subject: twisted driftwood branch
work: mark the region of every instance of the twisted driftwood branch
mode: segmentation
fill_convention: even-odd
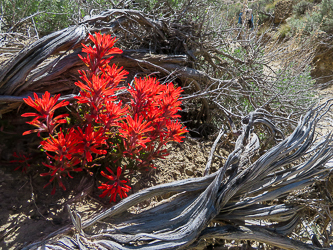
[[[327,135],[317,143],[315,139],[315,125],[321,117],[320,112],[327,113],[330,107],[327,102],[318,108],[309,111],[299,122],[298,126],[291,135],[269,150],[253,163],[249,159],[259,147],[258,137],[252,132],[253,125],[256,121],[256,117],[252,112],[243,125],[242,133],[238,138],[235,149],[229,156],[224,166],[215,173],[199,178],[194,178],[178,181],[149,188],[132,195],[113,207],[82,223],[79,215],[71,211],[71,216],[77,233],[70,237],[71,226],[64,228],[54,233],[42,241],[32,244],[23,249],[72,249],[88,247],[95,249],[161,249],[196,248],[201,245],[202,239],[217,238],[239,240],[255,240],[286,249],[317,249],[314,246],[290,239],[286,235],[291,233],[299,223],[305,205],[289,203],[284,203],[285,199],[289,194],[303,189],[328,176],[332,169],[332,165],[326,164],[333,155],[332,135]],[[134,214],[127,211],[131,207],[155,196],[171,193],[177,193],[165,202],[138,214]],[[208,227],[212,222],[219,224],[215,227]],[[250,220],[255,226],[245,226]],[[261,221],[264,225],[260,226]]]

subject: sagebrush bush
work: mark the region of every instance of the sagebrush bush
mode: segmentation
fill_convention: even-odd
[[[292,17],[288,20],[289,26],[290,24],[292,34],[295,35],[295,34],[303,31],[309,34],[316,32],[320,30],[329,33],[333,31],[333,0],[323,0],[322,2],[315,6],[311,3],[304,1],[302,1],[294,7],[294,12],[296,15]]]
[[[304,15],[306,12],[307,11],[311,11],[313,7],[313,4],[305,0],[302,0],[302,1],[295,5],[294,5],[293,9],[293,13],[297,15],[298,16]]]
[[[28,20],[30,27],[36,26],[36,29],[40,34],[42,36],[47,34],[76,24],[82,20],[84,16],[91,14],[89,13],[97,14],[101,11],[112,7],[112,1],[102,0],[89,0],[81,1],[61,0],[63,1],[55,0],[29,0],[27,5],[27,0],[4,0],[2,6],[4,30],[9,30],[26,17],[33,16]]]

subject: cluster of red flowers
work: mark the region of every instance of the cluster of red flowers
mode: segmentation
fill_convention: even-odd
[[[80,57],[89,69],[85,71],[79,71],[82,81],[75,83],[80,89],[79,95],[76,96],[78,113],[80,118],[78,122],[70,127],[57,130],[58,125],[66,123],[70,119],[68,114],[63,114],[53,117],[56,109],[66,106],[70,103],[63,100],[57,104],[59,95],[50,98],[50,93],[46,92],[40,99],[35,93],[34,100],[30,97],[23,100],[30,106],[36,109],[39,113],[24,113],[23,117],[31,116],[35,117],[29,124],[34,125],[37,129],[28,131],[23,134],[29,134],[33,132],[38,132],[38,137],[43,132],[48,134],[48,138],[44,139],[40,144],[48,157],[48,162],[43,164],[51,170],[40,175],[51,177],[48,184],[53,183],[52,195],[56,188],[54,180],[58,182],[59,186],[66,190],[61,178],[67,176],[72,178],[71,173],[81,171],[88,167],[92,167],[97,158],[103,156],[105,162],[111,163],[116,172],[107,167],[106,168],[112,175],[106,175],[102,170],[101,175],[109,179],[108,183],[102,183],[99,189],[105,189],[100,197],[110,196],[110,201],[115,201],[118,193],[120,198],[127,197],[127,193],[130,189],[125,180],[120,179],[125,169],[121,167],[125,163],[130,170],[152,167],[152,160],[168,155],[166,151],[162,150],[162,146],[171,141],[181,142],[183,135],[187,131],[179,122],[177,112],[181,110],[179,98],[182,91],[180,87],[176,87],[171,83],[163,85],[154,78],[136,78],[133,85],[127,88],[130,95],[130,102],[124,103],[120,99],[119,90],[126,89],[118,86],[128,73],[115,65],[110,66],[111,55],[123,53],[120,49],[113,47],[116,40],[109,35],[103,35],[96,33],[95,37],[90,34],[90,39],[94,43],[93,47],[84,45],[83,51],[87,57]]]

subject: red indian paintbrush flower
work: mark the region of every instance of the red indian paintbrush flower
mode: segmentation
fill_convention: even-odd
[[[107,58],[108,59],[103,59],[103,57],[112,54],[120,54],[123,52],[120,48],[113,47],[115,42],[116,42],[116,38],[112,38],[111,35],[102,35],[99,33],[95,33],[95,37],[91,35],[89,35],[89,37],[94,44],[95,45],[94,49],[93,47],[82,44],[83,48],[84,47],[81,51],[87,53],[87,57],[82,57],[80,54],[79,56],[81,59],[87,66],[90,70],[92,74],[96,74],[99,72],[100,68],[108,64],[113,57],[112,56]]]
[[[63,161],[64,158],[71,159],[73,154],[77,152],[76,146],[78,142],[78,138],[76,137],[75,130],[73,129],[69,130],[67,134],[65,136],[63,133],[61,128],[60,131],[57,135],[57,138],[52,136],[49,138],[41,142],[42,147],[46,151],[52,152],[56,155],[50,155],[50,154],[46,152],[48,156],[58,161]]]
[[[167,136],[165,139],[165,143],[169,141],[182,142],[182,139],[186,137],[181,135],[189,131],[184,127],[182,127],[182,124],[177,120],[172,122],[167,126]]]
[[[114,95],[115,91],[115,89],[107,86],[107,82],[105,78],[106,77],[93,75],[91,80],[89,80],[85,73],[81,77],[85,82],[85,84],[79,81],[74,84],[81,88],[80,95],[81,96],[74,97],[79,101],[77,102],[83,104],[85,103],[94,105],[96,109],[100,108],[101,102],[105,97],[108,97]]]
[[[117,104],[111,101],[107,100],[106,99],[104,108],[102,112],[100,112],[97,122],[104,125],[106,131],[110,129],[112,127],[116,127],[119,125],[118,121],[122,119],[123,119],[123,117],[128,111],[127,107],[122,108],[122,103],[121,101]]]
[[[34,100],[29,96],[28,98],[24,98],[25,103],[32,107],[36,109],[40,114],[34,113],[26,113],[21,116],[25,117],[32,116],[36,116],[36,118],[34,119],[44,118],[48,115],[54,113],[55,110],[61,107],[66,106],[70,103],[69,102],[64,100],[57,104],[56,104],[60,96],[60,94],[56,95],[57,96],[50,97],[50,94],[47,90],[42,97],[43,98],[39,98],[37,94],[35,92],[34,95],[35,100]]]
[[[119,70],[107,66],[106,71],[109,75],[105,74],[95,75],[93,74],[90,79],[87,77],[86,73],[82,72],[81,77],[85,83],[79,81],[74,84],[81,88],[80,95],[75,97],[80,104],[87,104],[90,108],[90,113],[88,121],[98,118],[98,114],[103,112],[103,108],[107,102],[114,102],[118,99],[114,95],[116,91],[123,89],[117,87],[119,83],[127,72],[120,69]]]
[[[117,175],[114,175],[113,171],[110,168],[106,167],[106,168],[111,174],[112,175],[108,175],[101,171],[101,174],[110,180],[106,183],[102,183],[98,188],[101,189],[105,189],[101,195],[99,196],[102,198],[106,196],[110,196],[110,201],[116,202],[116,197],[118,193],[121,199],[127,197],[127,192],[132,188],[127,185],[126,186],[127,181],[125,180],[120,180],[121,175],[122,171],[121,167],[117,167]],[[111,185],[108,184],[109,181],[113,181],[115,182]]]
[[[56,128],[56,124],[67,123],[66,119],[62,119],[68,116],[68,114],[63,114],[58,116],[54,118],[53,117],[55,110],[61,107],[67,106],[70,103],[67,101],[62,101],[57,104],[60,94],[50,98],[50,93],[46,91],[40,99],[36,93],[34,93],[34,100],[30,97],[23,99],[25,103],[32,107],[36,109],[40,113],[28,113],[22,114],[22,117],[36,117],[32,121],[27,123],[38,127],[38,129],[32,130],[27,131],[22,134],[24,135],[29,134],[33,132],[38,132],[38,137],[41,132],[47,132],[52,134],[54,129]]]
[[[79,172],[83,170],[83,169],[79,167],[77,168],[73,168],[73,167],[81,162],[81,160],[77,158],[72,158],[71,160],[67,160],[65,157],[62,161],[56,161],[54,165],[43,163],[43,165],[49,168],[50,168],[51,172],[43,173],[39,175],[42,176],[51,176],[51,178],[47,184],[43,187],[45,188],[49,185],[55,180],[57,181],[59,186],[65,191],[66,189],[62,181],[62,177],[69,176],[67,177],[73,178],[70,174],[70,172]],[[53,183],[53,188],[51,194],[52,195],[55,193],[56,189],[55,183]]]
[[[81,163],[81,159],[80,159],[75,156],[78,152],[76,147],[78,142],[74,129],[69,130],[65,136],[63,133],[61,128],[57,138],[51,136],[51,137],[46,140],[41,142],[41,144],[49,157],[53,160],[49,164],[43,163],[44,166],[50,168],[51,172],[46,173],[42,173],[41,176],[51,176],[50,181],[44,187],[44,188],[54,181],[52,180],[56,179],[60,187],[64,190],[66,189],[62,182],[61,178],[67,175],[71,178],[73,178],[70,174],[71,171],[77,172],[83,170],[80,167],[74,168],[77,164]],[[55,185],[51,193],[54,194],[55,190]],[[53,155],[47,152],[53,152]]]
[[[128,74],[128,71],[124,70],[123,71],[123,67],[118,67],[114,64],[111,66],[107,64],[103,69],[101,69],[105,78],[106,83],[106,87],[109,88],[115,89],[115,91],[117,91],[125,88],[126,87],[118,88],[118,84],[125,79],[127,74]]]
[[[100,127],[98,131],[94,131],[93,127],[89,123],[84,132],[83,132],[79,126],[78,129],[75,133],[76,137],[78,141],[77,145],[75,147],[76,152],[82,154],[87,161],[90,162],[93,160],[91,153],[100,154],[106,154],[107,152],[106,150],[98,149],[100,147],[104,145],[106,145],[106,141],[107,137],[105,136],[104,135],[104,129]]]
[[[135,115],[134,119],[130,116],[126,116],[126,122],[120,124],[120,128],[119,130],[120,136],[124,138],[124,144],[126,149],[128,153],[130,153],[139,146],[146,147],[145,143],[151,141],[147,133],[154,130],[150,123],[151,122],[143,121],[143,117],[136,114]]]
[[[173,119],[178,118],[181,116],[176,113],[181,110],[180,105],[181,105],[181,101],[179,101],[179,98],[182,91],[180,87],[176,88],[174,86],[172,83],[167,84],[169,85],[165,85],[162,94],[154,97],[156,101],[160,107],[161,111],[163,117],[167,119]]]
[[[154,109],[154,114],[158,110],[155,103],[153,101],[154,96],[156,96],[160,91],[163,87],[155,78],[148,77],[146,78],[135,78],[134,84],[134,88],[130,86],[129,87],[128,91],[129,91],[132,97],[131,103],[133,111],[133,116],[136,114],[146,116],[149,112],[151,116]]]

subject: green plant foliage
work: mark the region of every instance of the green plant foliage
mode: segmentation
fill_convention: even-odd
[[[289,24],[288,23],[286,24],[282,24],[279,28],[279,34],[280,38],[284,38],[286,37],[290,34],[291,28]]]
[[[298,74],[294,74],[293,69],[293,63],[291,63],[287,69],[283,71],[279,70],[277,74],[279,75],[279,79],[275,83],[276,88],[280,90],[281,95],[288,99],[295,101],[295,107],[301,106],[308,105],[313,102],[313,98],[315,97],[314,93],[308,90],[312,88],[315,83],[311,76],[311,68],[310,66],[306,68],[302,72]],[[281,102],[278,101],[273,103],[275,104],[277,109],[282,107],[285,105]],[[291,111],[297,112],[296,107]]]
[[[313,6],[313,4],[305,0],[303,0],[297,4],[293,7],[293,12],[298,16],[304,15],[306,12],[307,11],[312,10]]]
[[[47,34],[67,27],[76,24],[81,21],[84,16],[89,14],[91,11],[96,14],[101,11],[112,7],[111,2],[106,0],[81,0],[77,1],[65,0],[30,0],[28,5],[26,0],[4,0],[2,5],[3,21],[7,30],[13,27],[23,19],[32,16],[28,22],[28,25],[31,26],[35,25],[37,30],[42,36]],[[120,1],[114,1],[115,4]]]
[[[305,32],[306,34],[310,34],[313,32],[317,32],[320,30],[324,32],[328,32],[329,33],[333,31],[333,0],[324,0],[320,3],[315,6],[311,3],[303,0],[297,4],[294,8],[294,13],[295,15],[288,20],[288,24],[290,25],[291,29],[291,34],[294,35],[300,32]]]

